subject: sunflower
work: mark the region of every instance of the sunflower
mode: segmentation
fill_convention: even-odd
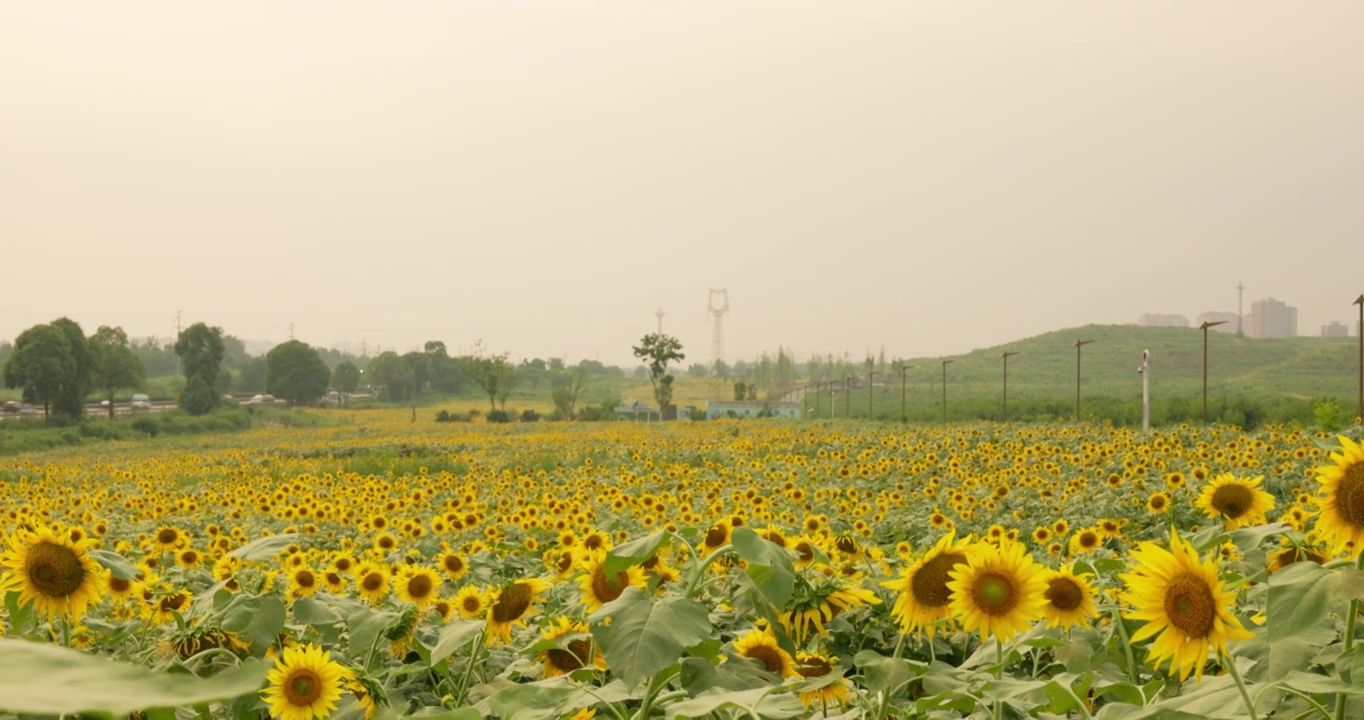
[[[1087,578],[1075,575],[1069,566],[1045,573],[1046,588],[1044,594],[1043,614],[1048,628],[1060,626],[1067,629],[1085,623],[1097,613],[1095,601],[1096,593]]]
[[[1225,654],[1227,641],[1252,637],[1230,610],[1236,593],[1224,590],[1218,576],[1219,568],[1213,554],[1201,562],[1190,544],[1180,538],[1172,527],[1169,551],[1153,542],[1143,542],[1132,552],[1135,565],[1133,572],[1119,574],[1127,588],[1125,595],[1136,608],[1125,616],[1147,622],[1130,640],[1135,643],[1159,634],[1149,650],[1150,659],[1157,668],[1169,658],[1172,672],[1177,671],[1183,680],[1193,671],[1200,679],[1211,647]]]
[[[1071,554],[1083,554],[1092,552],[1096,550],[1102,545],[1103,539],[1103,534],[1099,529],[1092,527],[1086,527],[1076,531],[1069,541]]]
[[[310,644],[301,648],[286,647],[267,677],[270,686],[262,692],[262,696],[269,706],[270,715],[278,720],[320,720],[329,716],[335,708],[342,695],[342,680],[347,674],[342,666],[332,661],[329,654],[316,645]]]
[[[1150,513],[1164,513],[1169,509],[1170,505],[1171,497],[1168,493],[1162,492],[1155,492],[1150,495],[1146,503],[1146,507]]]
[[[179,551],[176,555],[176,564],[180,567],[186,569],[191,569],[198,566],[203,560],[203,556],[196,549],[187,546]]]
[[[643,587],[645,583],[644,571],[636,565],[624,570],[616,572],[613,577],[608,577],[603,566],[607,556],[605,550],[597,550],[586,553],[577,565],[585,573],[580,583],[587,612],[594,612],[604,604],[617,599],[628,586]]]
[[[153,539],[156,547],[163,551],[171,551],[175,550],[185,543],[187,538],[181,531],[174,527],[168,526],[161,526],[157,531]]]
[[[470,585],[463,588],[458,592],[453,600],[456,609],[463,619],[477,619],[486,611],[488,604],[487,594],[476,586]]]
[[[457,581],[467,573],[468,569],[467,562],[463,556],[454,552],[445,552],[439,556],[438,563],[447,576],[452,581]]]
[[[1268,559],[1270,572],[1276,572],[1292,564],[1299,562],[1310,562],[1320,565],[1326,563],[1328,558],[1320,549],[1309,546],[1290,545],[1282,549],[1270,552]]]
[[[294,569],[290,574],[290,585],[288,593],[290,598],[304,598],[313,596],[319,589],[319,576],[310,568],[304,566]]]
[[[541,653],[545,678],[568,674],[587,666],[589,654],[592,658],[592,665],[596,670],[603,671],[607,669],[604,656],[600,650],[594,647],[587,624],[581,622],[575,623],[566,617],[561,617],[556,621],[550,623],[549,627],[542,631],[543,638],[556,644]]]
[[[322,574],[322,580],[323,584],[329,592],[336,594],[341,593],[346,588],[346,580],[340,573],[335,570],[328,570]]]
[[[798,652],[796,658],[798,675],[807,680],[816,681],[836,673],[839,679],[811,690],[799,692],[799,698],[807,708],[826,708],[832,705],[842,706],[847,702],[849,695],[848,682],[841,677],[843,673],[836,668],[837,657],[804,652]]]
[[[37,612],[52,618],[61,615],[77,622],[90,606],[98,603],[103,585],[101,568],[88,554],[86,541],[74,542],[66,535],[57,535],[47,528],[38,528],[36,532],[20,529],[10,539],[10,548],[0,555],[0,588],[20,591],[19,604],[24,605],[32,604]]]
[[[148,599],[150,603],[146,613],[153,624],[164,624],[176,621],[178,615],[187,610],[193,595],[188,590],[171,590],[158,596],[154,596]]]
[[[950,581],[946,584],[952,595],[950,609],[960,620],[964,630],[970,632],[979,630],[983,640],[992,637],[1002,640],[1011,639],[1043,615],[1047,585],[1043,567],[1026,554],[1021,544],[1011,543],[999,547],[984,544],[966,563],[955,566],[949,573]]]
[[[858,587],[854,582],[834,581],[809,590],[804,596],[798,595],[791,608],[780,615],[779,620],[787,634],[798,644],[802,644],[816,632],[821,634],[825,632],[825,624],[844,611],[870,604],[878,604],[882,601],[873,591]]]
[[[412,566],[404,566],[399,571],[394,581],[395,591],[399,598],[406,602],[410,602],[421,608],[428,606],[435,600],[441,583],[436,573],[431,569]]]
[[[798,674],[796,663],[792,658],[778,643],[770,628],[754,629],[735,641],[734,649],[738,655],[758,662],[769,672],[778,674],[783,678],[791,678]]]
[[[1204,486],[1194,505],[1203,510],[1209,518],[1224,520],[1226,530],[1230,530],[1265,523],[1265,513],[1275,507],[1275,497],[1260,489],[1261,477],[1239,479],[1229,473],[1214,478],[1210,483]]]
[[[1316,528],[1328,541],[1335,553],[1345,550],[1350,543],[1355,550],[1364,546],[1364,448],[1343,436],[1338,436],[1342,449],[1329,455],[1335,464],[1320,468],[1316,471],[1321,487],[1320,513]]]
[[[549,584],[536,578],[514,581],[503,588],[498,589],[490,600],[487,631],[489,638],[505,642],[509,641],[513,624],[525,626],[525,618],[533,611],[540,594],[549,588]]]
[[[357,566],[355,575],[357,592],[362,598],[376,604],[387,594],[389,586],[389,576],[388,571],[384,565],[371,562],[365,562]]]
[[[897,580],[886,582],[882,585],[900,593],[892,609],[892,616],[898,621],[903,632],[922,631],[931,639],[935,633],[937,622],[947,618],[952,625],[951,591],[947,586],[950,571],[960,564],[967,562],[970,549],[969,543],[955,541],[954,534],[950,532],[944,536]]]

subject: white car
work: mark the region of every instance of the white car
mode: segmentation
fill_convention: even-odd
[[[147,410],[151,410],[151,403],[148,395],[140,393],[133,395],[130,404],[130,408],[135,411]]]

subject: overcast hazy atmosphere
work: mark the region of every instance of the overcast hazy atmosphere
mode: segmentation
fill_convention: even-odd
[[[66,314],[86,327],[117,323],[134,336],[173,334],[176,311],[250,340],[285,340],[290,326],[309,343],[404,350],[441,338],[456,352],[481,337],[493,351],[622,362],[661,306],[692,360],[709,360],[708,289],[728,287],[732,311],[725,335],[731,361],[783,343],[798,353],[884,348],[891,357],[958,353],[1076,324],[1133,322],[1140,313],[1235,310],[1238,280],[1250,301],[1270,294],[1300,308],[1300,333],[1355,316],[1349,301],[1364,290],[1359,257],[1364,204],[1364,5],[1357,3],[422,3],[31,3],[7,5],[0,37],[0,338]]]

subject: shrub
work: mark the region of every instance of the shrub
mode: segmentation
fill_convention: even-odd
[[[486,417],[487,422],[492,423],[506,423],[510,421],[510,416],[506,411],[500,410],[491,410],[487,412]]]
[[[532,409],[527,409],[521,413],[520,421],[524,423],[529,422],[536,422],[540,420],[540,415]]]

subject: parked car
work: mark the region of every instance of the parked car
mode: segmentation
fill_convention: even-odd
[[[20,403],[16,401],[6,401],[0,408],[0,412],[7,413],[19,413],[21,409]]]
[[[133,395],[131,400],[130,407],[132,411],[143,411],[151,409],[151,403],[148,395],[140,393]]]
[[[273,396],[268,394],[258,394],[241,404],[248,405],[269,405],[277,402]]]

